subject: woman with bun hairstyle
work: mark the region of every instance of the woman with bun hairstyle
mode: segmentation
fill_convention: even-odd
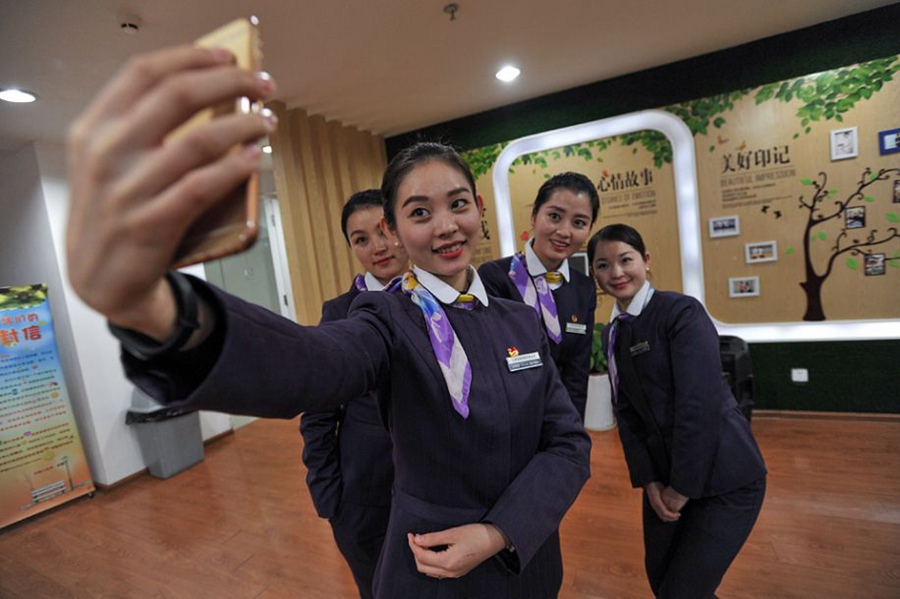
[[[470,262],[478,239],[482,208],[471,173],[457,153],[442,144],[419,143],[399,153],[389,164],[382,183],[386,232],[402,244],[415,266],[392,291],[359,294],[346,319],[306,328],[232,296],[204,282],[167,269],[186,227],[259,164],[258,138],[274,130],[274,119],[267,114],[221,117],[168,144],[158,141],[199,109],[242,96],[265,100],[273,94],[272,79],[232,67],[227,53],[184,46],[152,53],[132,61],[106,86],[75,123],[70,140],[71,211],[68,226],[68,263],[73,288],[87,303],[106,317],[121,343],[126,374],[150,396],[171,406],[289,419],[304,411],[329,409],[374,390],[393,442],[394,486],[388,529],[375,575],[374,596],[380,599],[474,598],[547,599],[557,597],[563,574],[557,527],[589,476],[590,441],[557,373],[533,308],[489,296]]]
[[[590,277],[570,266],[569,260],[586,242],[599,211],[599,198],[594,184],[583,174],[566,172],[551,177],[540,188],[534,203],[531,217],[532,235],[523,252],[481,265],[479,271],[489,295],[520,301],[534,308],[540,319],[550,342],[550,350],[561,377],[583,421],[585,413],[596,300],[596,289]]]
[[[392,447],[389,434],[381,422],[376,399],[372,394],[365,394],[334,409],[306,412],[301,417],[300,430],[304,440],[302,458],[307,470],[306,481],[318,516],[328,519],[336,542],[352,573],[362,599],[371,599],[374,573],[383,542],[389,516],[393,478]],[[353,194],[342,207],[341,230],[364,272],[355,276],[348,291],[323,303],[321,323],[346,319],[350,306],[360,293],[382,291],[409,268],[407,253],[386,236],[380,224],[383,219],[383,203],[381,189],[367,189]]]
[[[592,272],[600,288],[615,299],[609,325],[603,331],[619,433],[633,487],[643,489],[643,521],[646,571],[654,595],[661,599],[712,599],[726,571],[748,537],[760,512],[766,488],[766,467],[748,424],[722,375],[717,330],[698,300],[676,292],[655,290],[649,282],[650,256],[638,231],[624,223],[605,226],[590,239],[588,250]]]

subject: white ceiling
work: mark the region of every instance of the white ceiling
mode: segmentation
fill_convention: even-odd
[[[39,94],[41,101],[26,106],[0,102],[0,150],[15,149],[31,141],[62,142],[68,124],[124,60],[135,53],[193,39],[236,17],[254,14],[260,18],[266,67],[279,84],[278,98],[288,105],[379,134],[389,136],[550,93],[688,58],[894,3],[887,0],[460,0],[455,21],[444,10],[445,0],[0,0],[0,87],[19,85]],[[512,84],[501,84],[492,74],[506,61],[518,65],[524,74]],[[137,15],[144,23],[136,36],[123,33],[119,24],[122,11]]]

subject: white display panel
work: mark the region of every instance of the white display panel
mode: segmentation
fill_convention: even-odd
[[[661,110],[647,110],[550,131],[521,138],[510,143],[500,154],[494,166],[493,181],[500,249],[502,256],[513,255],[516,242],[512,219],[509,177],[510,168],[515,160],[523,155],[593,140],[645,130],[656,130],[664,134],[672,144],[674,173],[684,293],[695,297],[705,304],[701,233],[694,138],[686,124],[675,115]],[[745,324],[736,325],[723,323],[713,319],[720,335],[733,335],[750,342],[868,340],[900,338],[900,319],[882,320],[769,323]]]

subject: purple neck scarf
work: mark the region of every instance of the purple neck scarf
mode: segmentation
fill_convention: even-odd
[[[521,296],[524,303],[533,307],[544,322],[545,328],[550,339],[557,344],[561,342],[562,338],[561,330],[554,298],[545,276],[531,277],[526,268],[526,259],[521,252],[515,254],[512,258],[509,274]]]
[[[434,353],[444,377],[451,399],[453,408],[465,420],[469,414],[468,398],[472,379],[471,368],[464,349],[456,336],[443,308],[434,296],[419,283],[414,273],[410,271],[403,276],[401,285],[403,290],[422,311],[426,321],[426,326]]]

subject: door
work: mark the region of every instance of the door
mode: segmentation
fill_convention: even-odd
[[[203,263],[207,281],[240,298],[259,305],[288,318],[296,320],[290,288],[283,237],[281,231],[277,200],[273,193],[262,197],[262,211],[264,223],[261,223],[258,240],[250,249],[242,253],[217,260]],[[253,421],[253,417],[232,416],[232,427],[237,428]]]

